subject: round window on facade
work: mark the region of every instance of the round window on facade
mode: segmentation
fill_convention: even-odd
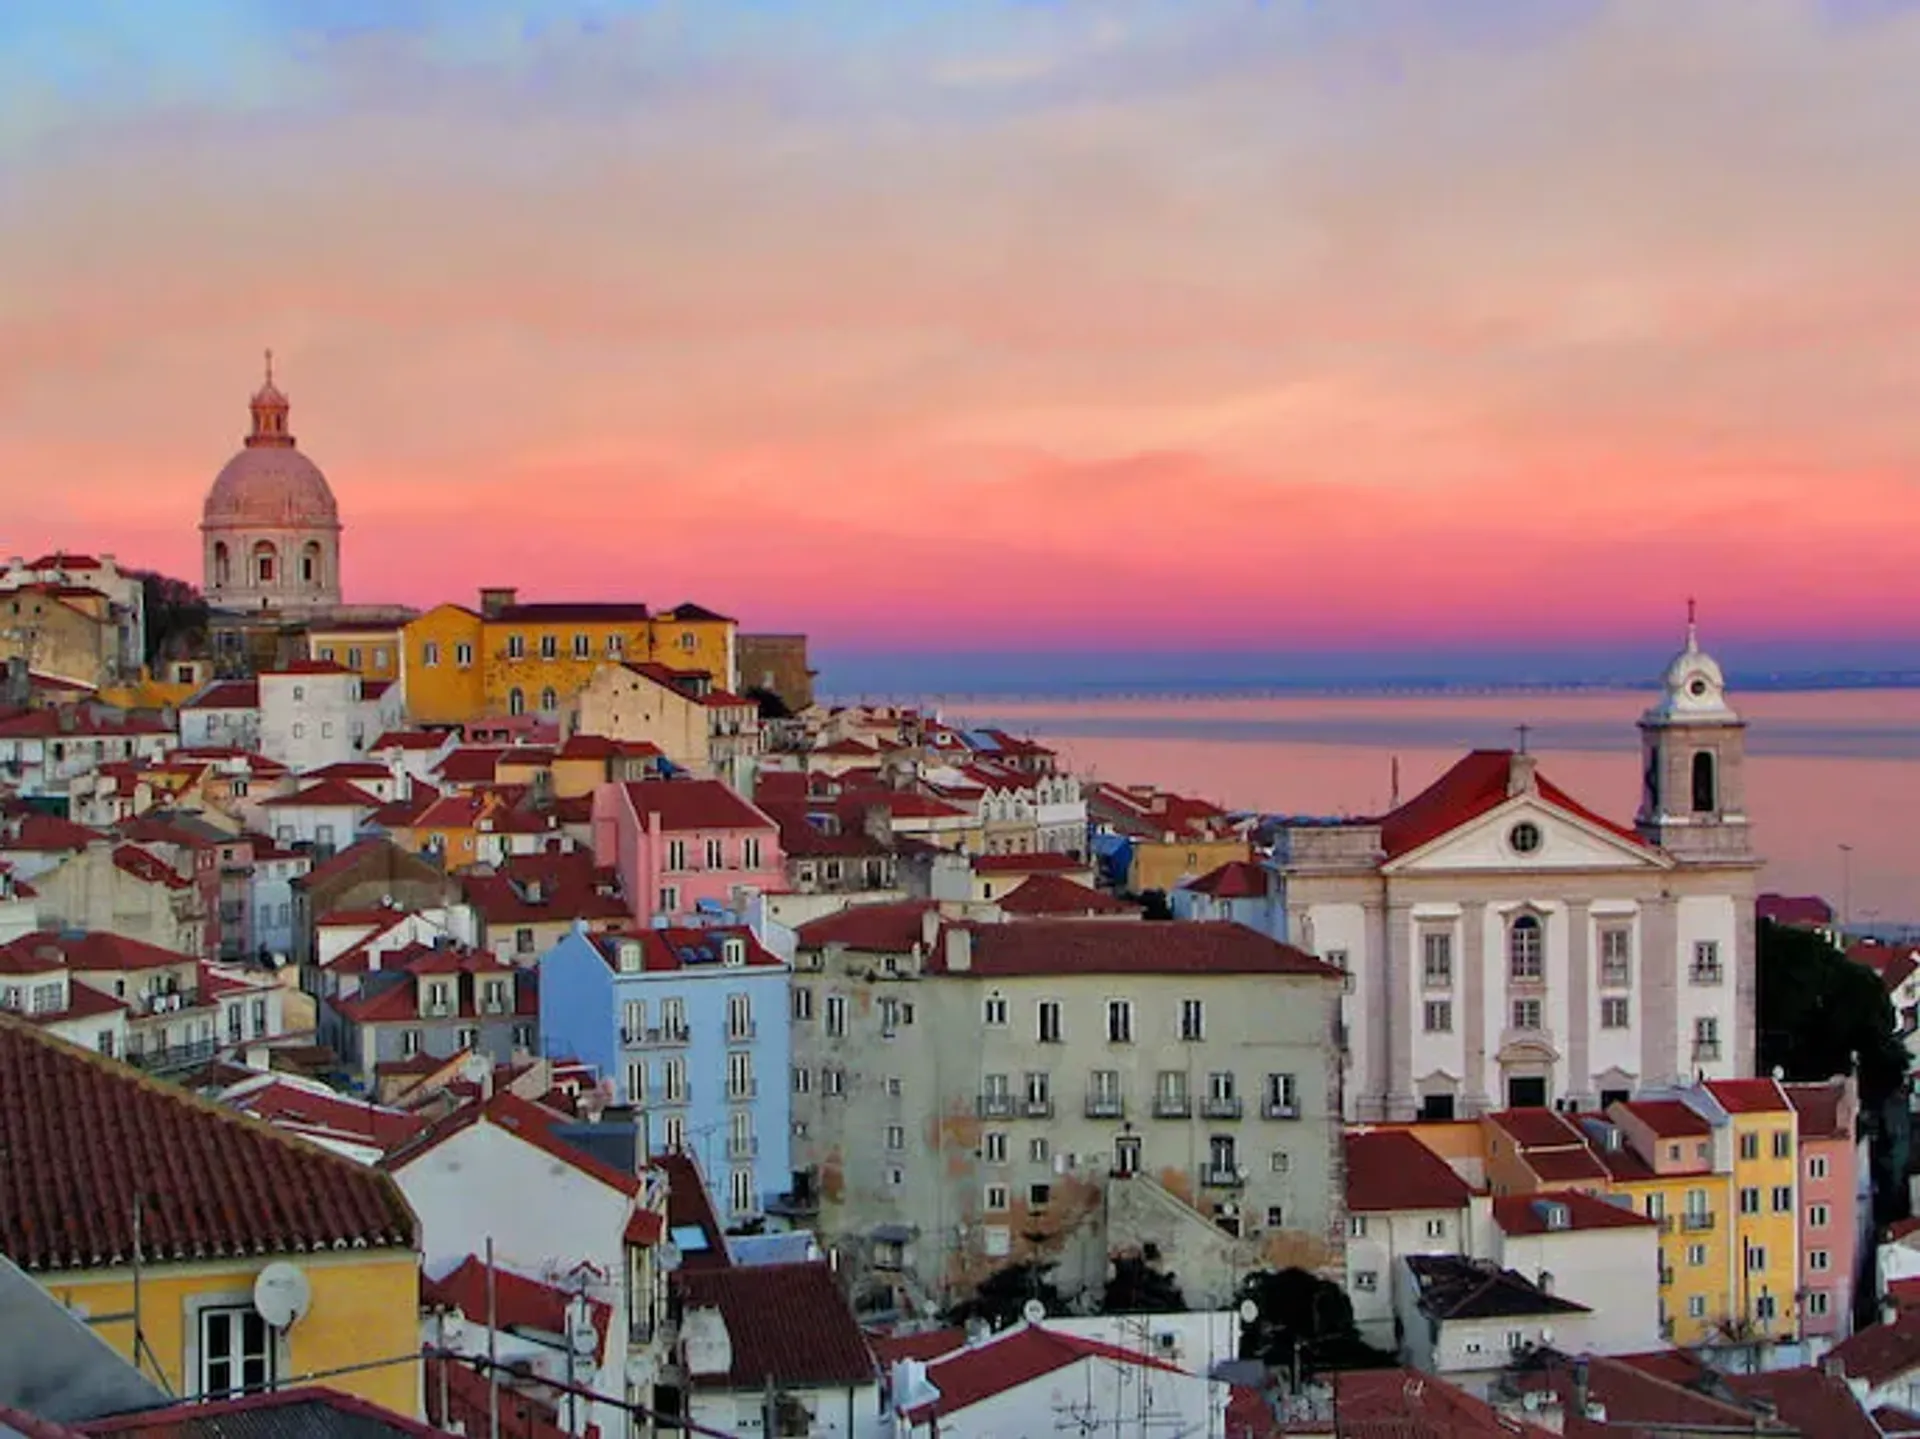
[[[1517,853],[1528,854],[1538,851],[1542,842],[1542,835],[1538,826],[1531,822],[1524,821],[1514,825],[1508,835],[1510,847]]]
[[[1709,687],[1704,679],[1696,677],[1689,686],[1689,692],[1696,698],[1705,696]]]

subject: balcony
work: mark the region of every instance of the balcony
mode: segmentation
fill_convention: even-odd
[[[1658,1217],[1659,1232],[1664,1235],[1669,1235],[1675,1232],[1677,1225],[1677,1217],[1672,1215],[1662,1215]]]
[[[1671,1287],[1675,1282],[1675,1271],[1670,1267],[1661,1267],[1658,1272],[1658,1282],[1661,1287]]]
[[[1239,1189],[1244,1187],[1246,1181],[1239,1169],[1234,1166],[1209,1165],[1202,1170],[1201,1181],[1203,1187],[1219,1189]]]
[[[1262,1117],[1269,1120],[1297,1120],[1300,1116],[1300,1109],[1297,1101],[1293,1100],[1268,1097],[1262,1104]]]
[[[730,1081],[726,1087],[726,1097],[729,1102],[746,1102],[757,1098],[757,1080],[750,1078],[743,1081]]]
[[[1681,1222],[1683,1230],[1690,1233],[1711,1231],[1715,1225],[1715,1216],[1712,1212],[1701,1211],[1684,1213]]]
[[[749,1136],[731,1135],[727,1141],[727,1152],[729,1159],[737,1160],[754,1158],[758,1152],[758,1143],[757,1136]]]
[[[981,1095],[978,1099],[978,1114],[984,1118],[1013,1118],[1017,1113],[1017,1102],[1011,1094],[998,1093]]]
[[[218,1044],[212,1040],[201,1040],[161,1047],[150,1047],[138,1052],[130,1051],[123,1056],[127,1063],[151,1074],[162,1075],[177,1073],[212,1061],[218,1050]]]
[[[1054,1116],[1054,1104],[1051,1097],[1040,1097],[1028,1096],[1022,1103],[1021,1112],[1026,1118],[1049,1119]]]
[[[1218,1120],[1239,1120],[1243,1113],[1243,1102],[1239,1097],[1209,1096],[1201,1101],[1201,1113],[1203,1118]]]
[[[1153,1114],[1155,1118],[1168,1119],[1181,1119],[1190,1118],[1192,1114],[1192,1102],[1190,1096],[1183,1094],[1156,1094],[1153,1103]]]
[[[729,1023],[727,1027],[727,1040],[731,1043],[744,1043],[753,1041],[757,1035],[757,1025],[755,1021],[749,1020],[739,1023]]]
[[[1109,1119],[1116,1120],[1124,1118],[1125,1107],[1123,1099],[1119,1095],[1109,1094],[1089,1094],[1085,1101],[1085,1116],[1090,1119]]]
[[[1693,1059],[1697,1062],[1710,1061],[1718,1061],[1721,1057],[1721,1043],[1717,1040],[1709,1041],[1695,1041],[1692,1050]]]
[[[1724,972],[1722,964],[1696,964],[1689,967],[1689,982],[1698,986],[1717,986],[1723,983]]]
[[[667,1046],[680,1046],[688,1044],[690,1039],[690,1031],[684,1023],[674,1023],[647,1030],[649,1038],[647,1042]]]

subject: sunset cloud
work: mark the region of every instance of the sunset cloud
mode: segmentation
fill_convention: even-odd
[[[1856,0],[1616,0],[1612,3],[1181,0],[596,5],[386,4],[176,6],[99,46],[106,4],[28,5],[0,22],[0,465],[13,549],[83,544],[192,574],[201,494],[238,438],[261,347],[274,346],[302,445],[328,471],[346,516],[349,595],[427,603],[516,579],[527,593],[690,599],[845,644],[1187,643],[1522,641],[1663,634],[1690,591],[1747,636],[1898,632],[1920,595],[1904,539],[1920,519],[1920,206],[1920,12]]]

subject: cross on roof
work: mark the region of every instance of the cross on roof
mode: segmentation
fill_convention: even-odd
[[[1532,727],[1524,723],[1516,726],[1518,738],[1518,752],[1523,755],[1528,753],[1528,737],[1531,731]]]

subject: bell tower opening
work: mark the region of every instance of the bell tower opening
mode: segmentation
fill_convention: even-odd
[[[1713,814],[1718,808],[1714,753],[1707,750],[1700,750],[1693,755],[1692,764],[1691,787],[1692,809],[1695,814]]]
[[[1724,674],[1718,662],[1700,647],[1694,605],[1689,601],[1685,644],[1664,672],[1662,697],[1640,718],[1644,767],[1643,797],[1636,824],[1641,836],[1681,859],[1741,859],[1751,852],[1743,792],[1744,722],[1727,702]]]

